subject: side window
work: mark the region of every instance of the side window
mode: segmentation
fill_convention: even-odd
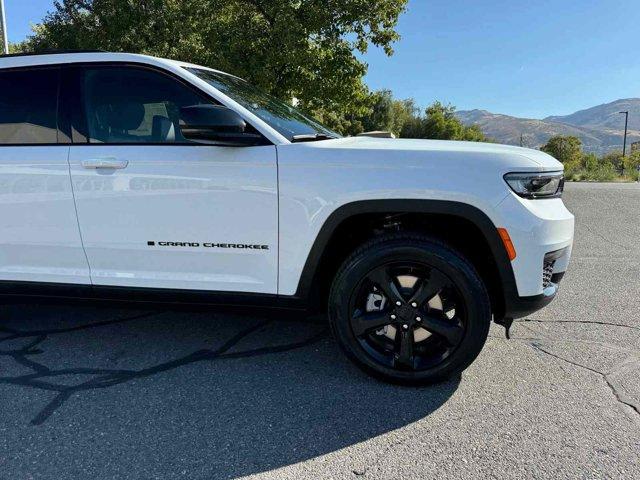
[[[25,144],[48,144],[57,143],[58,137],[57,120],[59,69],[55,68],[35,69],[13,71],[0,71],[0,145]]]
[[[179,124],[181,107],[211,103],[180,82],[158,72],[142,68],[128,67],[98,67],[85,69],[81,83],[84,100],[84,111],[86,122],[86,138],[89,143],[118,144],[156,143],[189,143],[180,133]]]

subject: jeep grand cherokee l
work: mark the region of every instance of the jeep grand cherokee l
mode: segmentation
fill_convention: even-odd
[[[327,312],[335,338],[348,357],[366,371],[389,381],[425,385],[464,370],[482,350],[492,320],[504,325],[543,307],[555,296],[571,255],[574,220],[562,202],[563,165],[548,155],[534,150],[491,144],[340,136],[299,110],[264,93],[237,77],[196,65],[131,54],[93,52],[6,56],[0,59],[0,278],[3,294],[199,302],[211,304],[251,304]]]

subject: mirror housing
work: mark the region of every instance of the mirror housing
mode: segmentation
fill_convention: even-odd
[[[247,125],[243,118],[236,112],[224,106],[207,104],[184,107],[180,109],[180,127],[183,137],[190,141],[198,143],[231,146],[259,145],[264,143],[263,137],[256,133],[246,133]]]

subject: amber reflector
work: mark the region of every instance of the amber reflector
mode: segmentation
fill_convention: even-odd
[[[510,260],[513,261],[517,256],[515,248],[507,230],[503,228],[497,228],[498,232],[503,242],[506,251]]]

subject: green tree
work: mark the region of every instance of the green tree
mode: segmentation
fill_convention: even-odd
[[[582,147],[582,142],[578,137],[572,136],[565,136],[559,135],[557,136],[551,137],[547,143],[541,147],[541,150],[551,155],[566,166],[576,167],[580,165],[583,158]]]
[[[8,46],[9,46],[9,53],[11,54],[22,53],[29,51],[28,41],[24,41],[22,42],[16,43],[10,42]]]
[[[373,94],[371,98],[372,103],[370,112],[362,118],[362,124],[365,131],[373,131],[377,130],[390,131],[392,130],[393,113],[393,105],[394,101],[392,93],[390,90],[382,90]]]
[[[96,49],[142,53],[183,60],[210,66],[238,75],[284,99],[297,98],[303,107],[328,118],[329,122],[347,129],[355,127],[346,116],[364,114],[370,107],[369,93],[362,80],[367,68],[366,64],[356,56],[355,52],[365,53],[370,45],[381,47],[389,55],[393,54],[392,45],[399,37],[395,29],[399,16],[406,8],[407,0],[58,0],[40,25],[35,28],[25,47],[36,51],[50,49]]]
[[[622,151],[613,151],[606,154],[602,159],[603,162],[607,162],[611,164],[616,171],[620,174],[622,174],[625,168],[624,165],[624,159]]]
[[[389,90],[382,90],[372,94],[370,98],[371,104],[371,109],[359,118],[359,122],[362,126],[364,131],[388,131],[397,136],[401,136],[400,135],[405,124],[413,118],[419,116],[419,110],[412,99],[404,100],[398,100],[393,98],[393,93]]]
[[[640,174],[639,170],[640,166],[640,150],[636,150],[631,153],[624,158],[624,172],[625,176],[637,181],[640,179]]]
[[[587,170],[588,171],[596,171],[601,163],[601,161],[595,153],[591,153],[584,154],[581,162],[578,166]],[[569,165],[572,165],[572,162],[569,162]]]
[[[455,115],[455,107],[451,105],[445,105],[440,102],[435,102],[426,109],[424,116],[415,116],[407,121],[404,125],[401,132],[401,136],[405,138],[417,138],[451,140],[480,141],[488,141],[478,126],[465,126]]]
[[[395,100],[392,105],[392,115],[391,130],[397,137],[401,136],[404,126],[415,118],[419,116],[419,110],[414,99],[407,99],[403,100]]]

